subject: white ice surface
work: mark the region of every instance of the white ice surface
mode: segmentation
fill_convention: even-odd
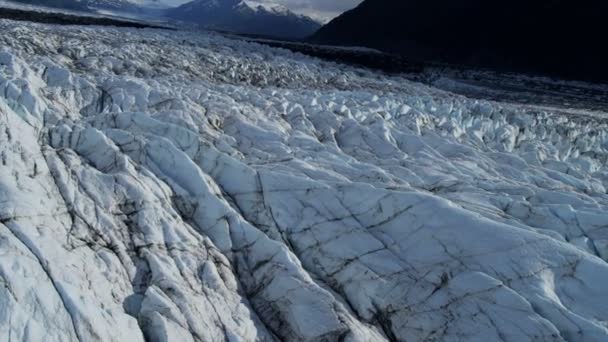
[[[608,126],[601,117],[563,116],[503,103],[472,100],[397,78],[325,62],[284,51],[209,34],[131,29],[60,27],[0,20],[0,295],[0,341],[275,341],[608,341],[608,172],[607,168]]]

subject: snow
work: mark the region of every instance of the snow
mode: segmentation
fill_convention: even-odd
[[[261,2],[251,1],[245,0],[241,2],[241,3],[252,9],[252,10],[256,12],[260,10],[264,10],[277,15],[281,15],[285,16],[294,14],[289,8],[281,4]],[[299,15],[303,17],[303,15]]]
[[[604,116],[568,115],[507,103],[470,99],[401,78],[331,63],[210,33],[40,25],[0,20],[0,247],[0,339],[38,341],[255,341],[373,341],[394,340],[417,341],[606,341],[608,337],[608,173],[607,168],[608,130]]]

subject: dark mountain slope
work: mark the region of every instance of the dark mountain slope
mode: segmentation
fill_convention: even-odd
[[[581,79],[608,80],[607,53],[604,42],[608,30],[604,22],[608,9],[608,2],[597,0],[529,0],[495,1],[473,0],[366,0],[358,7],[333,20],[314,35],[312,41],[333,44],[366,46],[403,54],[416,61],[435,61],[545,74]]]

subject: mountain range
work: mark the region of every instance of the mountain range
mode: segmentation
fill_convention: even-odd
[[[41,6],[57,8],[72,10],[87,10],[87,5],[85,1],[71,0],[13,0],[13,2],[28,5]]]
[[[544,0],[527,1],[523,0],[501,1],[469,0],[366,0],[356,8],[336,18],[317,32],[311,40],[315,42],[330,44],[365,46],[403,54],[415,61],[431,61],[487,67],[500,70],[538,73],[579,79],[608,80],[608,69],[604,66],[608,55],[602,45],[607,30],[603,20],[608,10],[608,3],[600,0]]]
[[[320,28],[321,24],[306,16],[297,14],[282,6],[264,6],[251,2],[236,0],[196,0],[174,8],[168,8],[165,2],[158,0],[14,0],[19,3],[75,10],[108,10],[132,14],[146,14],[195,25],[205,28],[232,32],[237,33],[258,35],[288,39],[299,39],[310,36]]]
[[[167,16],[173,19],[199,24],[204,27],[240,33],[244,33],[285,38],[302,38],[310,36],[320,28],[321,24],[308,17],[294,13],[282,6],[268,7],[239,0],[196,0],[168,11]]]

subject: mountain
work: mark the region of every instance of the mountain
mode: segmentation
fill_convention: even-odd
[[[87,10],[87,5],[85,1],[75,0],[12,0],[12,2],[29,5],[37,6],[41,6],[65,9],[72,10]]]
[[[127,12],[137,12],[135,13],[148,12],[157,10],[159,14],[164,12],[168,8],[174,7],[170,0],[82,0],[87,2],[87,5],[91,8],[112,9]]]
[[[238,33],[258,35],[288,39],[299,39],[307,37],[316,32],[322,26],[318,22],[306,16],[297,14],[282,6],[265,6],[252,2],[237,0],[196,0],[177,7],[167,8],[171,1],[159,0],[14,0],[17,2],[30,5],[45,6],[73,10],[107,10],[117,12],[154,17],[164,17],[170,19],[198,25],[205,28],[214,29]]]
[[[124,12],[138,12],[140,9],[140,3],[138,2],[126,0],[84,0],[89,8],[98,9],[106,9],[119,11]]]
[[[526,1],[522,0],[504,1],[463,0],[459,1],[443,0],[366,0],[361,5],[331,21],[314,35],[313,41],[322,43],[366,46],[403,54],[416,61],[435,61],[495,68],[504,70],[540,73],[573,78],[601,80],[608,80],[608,71],[604,64],[608,54],[602,46],[603,39],[608,31],[603,23],[608,9],[608,3],[600,0],[584,0],[575,2],[571,0]]]
[[[139,13],[150,9],[166,7],[167,5],[159,0],[12,0],[13,2],[30,5],[49,7],[72,10],[93,10],[98,9],[111,10],[123,12]]]
[[[173,19],[197,24],[207,28],[243,33],[286,38],[303,38],[311,35],[321,27],[319,23],[308,17],[296,14],[284,7],[267,7],[239,0],[196,0],[168,11],[167,16]]]

